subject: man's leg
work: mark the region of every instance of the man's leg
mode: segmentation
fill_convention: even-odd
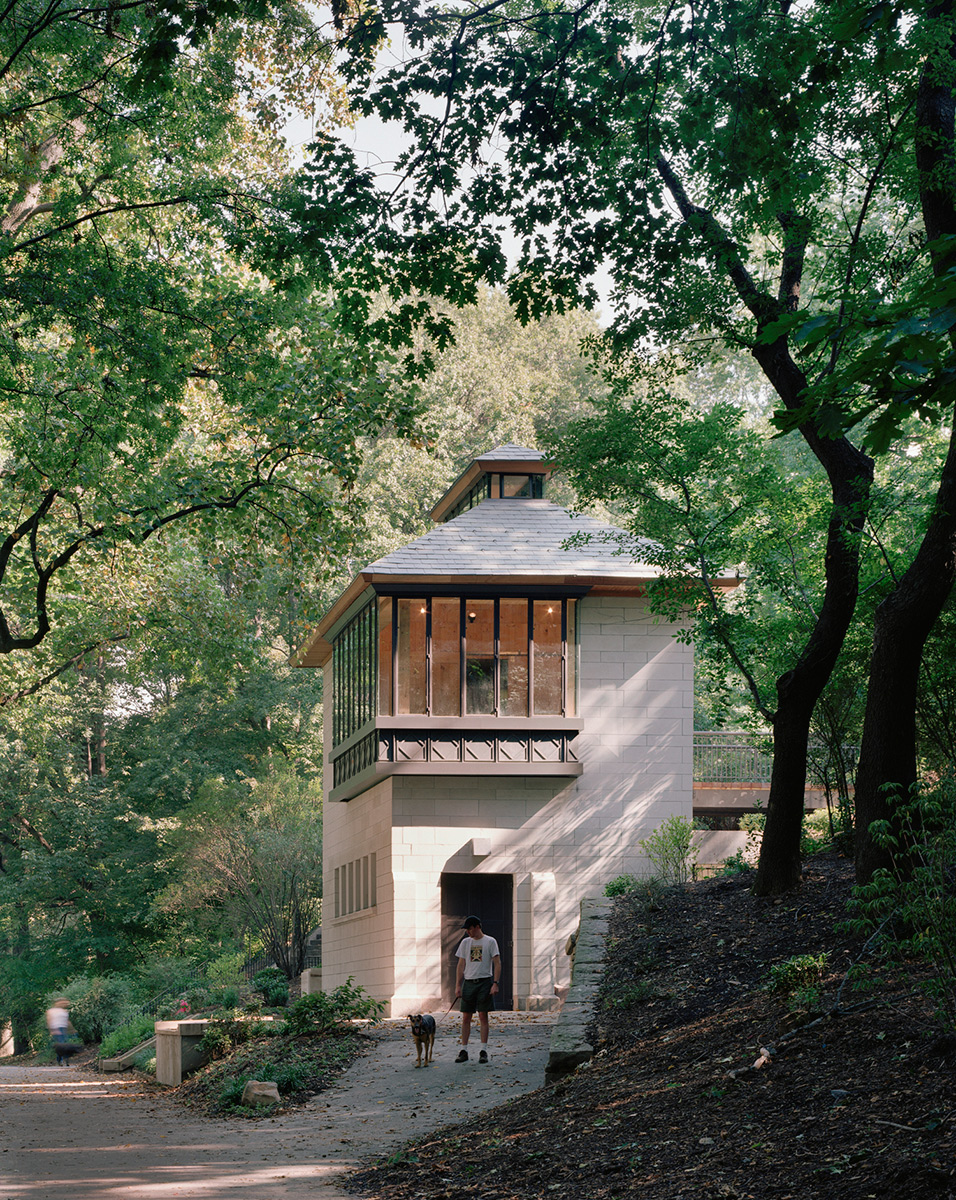
[[[480,1041],[483,1047],[487,1046],[489,1035],[489,1015],[487,1011],[479,1011],[478,1016],[479,1021]]]
[[[468,1053],[466,1048],[469,1040],[471,1025],[472,1013],[463,1011],[461,1015],[462,1017],[460,1041],[461,1045],[461,1049],[455,1060],[456,1063],[468,1062]]]

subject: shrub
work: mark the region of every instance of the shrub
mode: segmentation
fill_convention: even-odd
[[[728,876],[735,876],[750,873],[753,869],[752,865],[745,857],[743,848],[739,848],[734,855],[724,859],[718,874]]]
[[[276,1032],[272,1023],[231,1019],[227,1018],[222,1020],[210,1020],[198,1044],[198,1049],[214,1058],[223,1057],[236,1047],[243,1044],[251,1039]]]
[[[772,966],[769,971],[767,986],[768,990],[785,993],[790,1009],[813,1008],[818,1004],[821,996],[821,982],[828,966],[828,954],[824,951],[817,955],[809,954],[798,956]]]
[[[238,987],[234,986],[228,986],[215,993],[213,997],[214,1001],[223,1009],[232,1010],[238,1007],[240,999],[240,991]]]
[[[633,876],[628,874],[622,874],[609,881],[605,886],[604,891],[605,897],[612,898],[618,897],[636,889],[638,880]]]
[[[256,1075],[242,1075],[225,1083],[219,1094],[217,1107],[226,1108],[238,1106],[246,1083],[256,1078]]]
[[[104,1038],[100,1046],[99,1053],[99,1058],[108,1058],[122,1053],[153,1036],[154,1032],[154,1018],[150,1016],[144,1016],[139,1018],[132,1020],[116,1029]]]
[[[922,986],[936,1001],[938,1018],[951,1029],[956,1027],[956,821],[956,780],[948,779],[929,792],[915,791],[892,802],[892,820],[874,822],[869,829],[876,843],[891,854],[893,867],[878,869],[869,883],[853,889],[851,925],[860,933],[869,934],[889,959],[897,961],[912,958],[933,967],[933,975]]]
[[[149,1074],[155,1075],[156,1071],[156,1056],[154,1051],[148,1049],[141,1052],[134,1060],[134,1064],[135,1068]]]
[[[359,1019],[377,1019],[384,1010],[384,1004],[368,995],[361,986],[354,983],[354,979],[350,976],[348,980],[330,993],[320,992],[303,996],[291,1006],[283,1029],[292,1036],[328,1033],[344,1022]]]
[[[243,1074],[225,1083],[220,1092],[217,1101],[217,1108],[224,1109],[241,1107],[241,1099],[246,1083],[252,1080],[263,1082],[274,1082],[282,1095],[293,1093],[304,1087],[309,1079],[309,1071],[303,1064],[287,1063],[275,1064],[262,1068],[253,1075]],[[256,1112],[269,1112],[268,1106],[257,1106]]]
[[[240,989],[244,981],[242,968],[246,956],[241,952],[225,954],[208,965],[205,972],[206,979],[212,987],[228,989],[233,988]]]
[[[831,830],[830,815],[826,809],[820,809],[805,815],[801,830],[800,852],[803,857],[808,857],[824,850],[840,840],[842,827],[838,820]]]
[[[213,1058],[223,1057],[230,1052],[235,1044],[226,1023],[217,1021],[208,1024],[198,1044],[198,1049],[201,1053],[206,1054]]]
[[[675,815],[666,820],[646,839],[638,842],[652,863],[659,878],[664,881],[682,884],[690,877],[697,852],[692,840],[693,829],[690,821],[683,817]]]
[[[99,1042],[108,1034],[125,1023],[132,1002],[136,996],[136,982],[131,976],[112,974],[100,976],[80,976],[70,980],[60,993],[71,1001],[70,1019],[81,1040],[88,1043]]]
[[[280,1093],[285,1094],[293,1093],[303,1087],[309,1078],[309,1073],[304,1065],[292,1062],[278,1064],[271,1069],[262,1072],[266,1081],[275,1082]]]
[[[283,972],[278,967],[268,967],[261,970],[254,975],[251,982],[253,990],[261,995],[265,1004],[270,1006],[283,1007],[288,1003],[289,994],[288,981]]]

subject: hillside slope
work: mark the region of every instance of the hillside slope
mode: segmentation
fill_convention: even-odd
[[[749,894],[747,878],[716,878],[664,893],[633,892],[616,903],[609,936],[607,978],[592,1030],[601,1050],[592,1064],[552,1088],[544,1088],[470,1123],[467,1130],[454,1126],[349,1179],[353,1191],[376,1200],[434,1200],[476,1194],[487,1200],[639,1197],[643,1200],[773,1200],[956,1197],[956,1038],[942,1036],[913,971],[883,974],[867,991],[855,990],[845,972],[862,955],[860,942],[839,929],[852,881],[852,865],[834,855],[811,859],[801,891],[782,900],[758,901]],[[770,968],[798,956],[826,954],[817,997],[767,989]]]

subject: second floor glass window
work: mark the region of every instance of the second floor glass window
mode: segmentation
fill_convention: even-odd
[[[414,598],[379,597],[380,712],[384,715],[475,716],[524,717],[548,715],[574,716],[576,602],[572,599],[433,597]]]

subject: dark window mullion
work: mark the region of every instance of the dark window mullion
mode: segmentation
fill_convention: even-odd
[[[352,623],[352,650],[350,676],[351,698],[349,717],[349,733],[354,734],[358,721],[358,674],[360,666],[361,650],[361,628],[359,619],[354,619]]]
[[[368,675],[370,666],[370,649],[368,635],[368,616],[367,611],[363,611],[360,624],[361,634],[361,646],[359,660],[358,727],[360,728],[364,725],[367,718]]]
[[[340,712],[340,737],[344,740],[347,736],[349,686],[348,688],[349,656],[348,628],[346,629],[342,638],[341,673],[342,688]]]
[[[356,715],[359,720],[359,728],[365,725],[368,700],[368,678],[369,656],[371,656],[372,650],[368,643],[368,611],[363,609],[359,627],[361,631],[359,655],[359,711]]]
[[[337,713],[340,741],[344,739],[345,733],[345,715],[347,700],[347,665],[348,661],[347,644],[347,630],[344,630],[339,640],[338,697]]]
[[[501,696],[500,675],[500,664],[501,660],[500,649],[500,600],[496,597],[493,602],[493,656],[494,660],[493,683],[493,715],[497,717],[500,713]]]
[[[346,664],[347,668],[346,701],[346,708],[345,712],[346,726],[345,733],[347,738],[354,729],[354,674],[356,658],[355,643],[355,626],[354,621],[349,624],[346,634]]]
[[[460,695],[459,712],[463,717],[466,713],[466,693],[467,689],[466,668],[466,598],[461,596],[459,609],[460,657],[459,679],[460,683]]]
[[[425,675],[426,679],[425,698],[425,714],[431,716],[432,706],[432,597],[425,597]]]
[[[357,728],[361,728],[366,718],[367,677],[369,666],[369,650],[367,632],[367,613],[363,610],[360,616],[359,625],[359,651],[357,667]]]
[[[529,716],[535,716],[534,705],[534,602],[529,597],[528,604],[528,711]]]
[[[361,622],[357,619],[353,624],[352,698],[350,734],[354,734],[358,726],[360,680],[361,658]]]
[[[362,649],[362,637],[361,620],[357,618],[353,623],[354,632],[353,640],[352,689],[352,705],[350,734],[354,734],[359,725],[360,696],[360,681]]]
[[[391,638],[392,675],[391,684],[392,688],[391,713],[397,716],[399,695],[398,690],[398,615],[399,603],[398,599],[394,598],[391,605],[391,623],[392,627]]]
[[[369,697],[369,720],[375,719],[376,707],[379,685],[379,661],[378,612],[377,599],[373,598],[370,608],[371,614],[370,618],[372,650],[372,675],[370,680]]]
[[[332,669],[332,694],[333,698],[332,713],[332,727],[333,745],[337,745],[339,741],[339,721],[338,714],[340,702],[339,673],[341,653],[337,645],[333,648]]]
[[[374,635],[374,610],[371,606],[366,612],[366,645],[363,725],[373,717],[372,698],[374,693],[376,642]]]
[[[568,707],[567,698],[567,660],[568,642],[567,635],[568,631],[567,624],[567,599],[561,599],[561,635],[562,639],[561,654],[561,716],[566,715]]]

